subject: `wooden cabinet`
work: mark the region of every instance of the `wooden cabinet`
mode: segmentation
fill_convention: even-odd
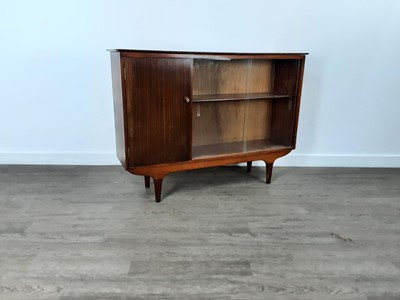
[[[252,161],[259,160],[266,162],[266,182],[270,183],[273,164],[276,159],[285,155],[295,148],[298,117],[305,57],[306,53],[278,54],[162,52],[158,51],[127,50],[111,50],[111,59],[117,151],[117,156],[126,170],[134,174],[144,176],[146,188],[150,186],[150,176],[154,181],[156,202],[160,202],[162,181],[168,173],[235,163],[246,162],[250,172]]]

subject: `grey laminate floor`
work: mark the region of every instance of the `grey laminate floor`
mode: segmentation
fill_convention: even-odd
[[[232,167],[208,169],[169,175],[164,182],[163,200],[159,205],[154,202],[153,190],[144,188],[143,178],[127,174],[119,167],[83,167],[1,166],[0,171],[0,299],[229,299],[233,300],[286,299],[400,299],[400,169],[275,168],[271,185],[263,184],[264,168],[254,168],[253,173],[247,174],[244,168]]]

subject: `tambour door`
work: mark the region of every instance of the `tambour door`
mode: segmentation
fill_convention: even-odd
[[[184,161],[191,159],[191,137],[192,131],[191,92],[192,59],[170,58],[124,58],[123,65],[123,71],[126,106],[127,143],[129,167]]]

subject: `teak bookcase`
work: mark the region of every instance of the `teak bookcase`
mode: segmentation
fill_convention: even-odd
[[[247,162],[247,171],[251,171],[252,161],[261,160],[266,163],[266,182],[270,183],[273,164],[276,159],[290,153],[295,147],[304,66],[306,53],[279,54],[275,53],[213,53],[128,50],[110,50],[111,58],[117,153],[118,158],[125,169],[131,173],[144,176],[145,186],[150,187],[150,176],[154,181],[156,203],[160,201],[163,178],[169,173],[174,172],[243,162]]]

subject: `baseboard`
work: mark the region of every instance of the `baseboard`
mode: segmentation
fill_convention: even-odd
[[[317,167],[377,167],[400,168],[400,155],[336,155],[314,154],[299,154],[293,153],[279,159],[275,162],[275,166]],[[39,165],[120,165],[114,152],[66,152],[32,153],[23,152],[15,153],[3,153],[0,153],[0,164],[16,164]],[[254,166],[264,166],[264,162],[254,162]]]
[[[279,159],[275,163],[276,166],[287,166],[310,167],[371,167],[394,168],[400,168],[400,155],[385,155],[381,154],[377,155],[366,155],[362,154],[354,155],[340,155],[318,154],[297,154],[293,153]]]
[[[0,153],[0,164],[15,164],[38,165],[118,165],[119,162],[114,152],[53,152],[45,153],[41,152],[33,153],[22,152],[10,153],[6,153],[2,152],[4,153]]]

